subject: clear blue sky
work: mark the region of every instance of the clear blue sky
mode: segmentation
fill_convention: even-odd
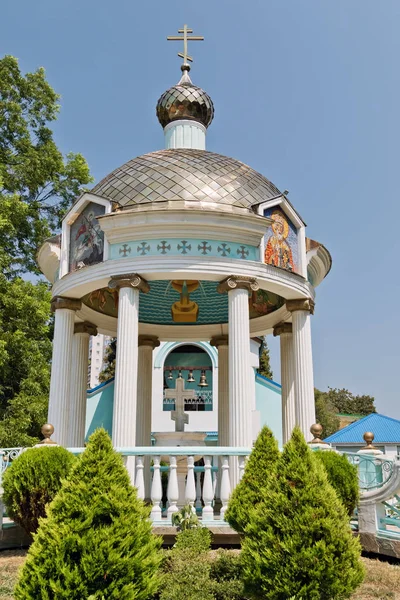
[[[62,96],[62,111],[56,126],[56,139],[63,151],[80,151],[86,156],[96,181],[134,156],[163,147],[163,134],[155,116],[155,103],[163,91],[179,79],[178,42],[165,41],[186,23],[207,40],[190,45],[194,61],[192,80],[212,96],[217,113],[208,134],[208,149],[242,160],[264,174],[280,188],[290,190],[289,198],[307,223],[309,236],[325,244],[333,256],[333,270],[318,289],[316,312],[312,322],[314,347],[315,383],[318,388],[346,387],[353,392],[375,395],[379,412],[400,418],[399,385],[399,315],[400,291],[398,271],[400,211],[398,202],[400,81],[400,0],[252,0],[152,1],[114,0],[2,0],[1,54],[15,54],[25,72],[44,65],[50,83]],[[275,375],[279,374],[277,340],[271,341]]]

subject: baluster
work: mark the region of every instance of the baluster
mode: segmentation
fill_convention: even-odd
[[[222,456],[221,467],[222,475],[221,473],[220,493],[220,497],[222,505],[220,515],[221,520],[224,520],[227,507],[231,492],[230,476],[229,471],[229,460],[228,456]]]
[[[246,457],[244,456],[240,456],[238,460],[239,460],[239,483],[242,478],[244,473],[246,461]]]
[[[193,507],[194,503],[196,499],[196,487],[194,475],[194,456],[187,456],[187,474],[185,494],[185,502]]]
[[[137,495],[139,499],[144,500],[145,496],[144,475],[144,471],[143,456],[136,456],[136,469],[135,486],[137,489]]]
[[[202,508],[201,495],[202,495],[201,484],[201,473],[199,470],[196,474],[196,501],[195,505],[196,511],[201,512]]]
[[[153,456],[153,476],[151,488],[151,499],[152,503],[151,518],[154,521],[161,520],[162,517],[160,504],[162,499],[162,488],[160,466],[160,456]]]
[[[179,498],[179,493],[177,473],[177,461],[176,456],[170,456],[170,464],[168,484],[167,492],[168,500],[169,504],[167,514],[169,520],[171,519],[172,515],[178,511],[177,503]]]
[[[203,511],[202,515],[203,521],[208,521],[213,520],[213,512],[212,503],[214,495],[213,490],[211,471],[211,456],[204,456],[204,472],[203,495],[203,500],[204,504]]]

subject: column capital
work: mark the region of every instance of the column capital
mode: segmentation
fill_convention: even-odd
[[[260,288],[256,278],[244,276],[231,275],[220,282],[217,288],[217,292],[222,294],[223,293],[228,292],[234,289],[245,289],[249,291],[256,291]]]
[[[159,346],[160,342],[157,336],[149,335],[139,335],[138,338],[138,345],[141,346],[148,346],[154,349],[154,348]]]
[[[228,335],[218,335],[213,337],[212,337],[210,341],[211,346],[213,346],[217,348],[219,348],[219,346],[228,346],[229,342]]]
[[[273,336],[275,337],[279,336],[283,334],[292,334],[292,323],[284,322],[283,322],[276,324],[273,330]]]
[[[95,336],[97,335],[97,327],[93,324],[89,322],[86,321],[84,322],[75,323],[74,330],[74,334],[87,334]]]
[[[150,291],[150,287],[147,281],[138,274],[124,274],[120,275],[112,276],[108,284],[109,288],[114,288],[118,290],[124,287],[131,287],[140,291],[144,293],[148,293]]]
[[[305,299],[300,299],[286,300],[286,308],[289,312],[302,311],[307,311],[311,314],[315,314],[314,313],[315,302],[310,298],[303,298]]]
[[[81,300],[77,299],[58,296],[51,299],[51,311],[54,312],[58,309],[67,309],[76,311],[80,309],[82,304]]]

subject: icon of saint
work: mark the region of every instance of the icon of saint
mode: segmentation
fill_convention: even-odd
[[[294,267],[292,252],[290,247],[286,240],[289,233],[289,225],[285,217],[281,211],[275,210],[271,215],[272,223],[271,225],[272,233],[269,238],[265,249],[264,262],[271,265],[293,271]]]

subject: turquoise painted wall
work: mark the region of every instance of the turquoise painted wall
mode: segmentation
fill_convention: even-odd
[[[86,432],[85,441],[89,437],[94,430],[100,427],[104,427],[111,437],[112,431],[113,399],[114,399],[114,379],[112,379],[90,390],[88,390],[87,397]]]
[[[256,408],[260,413],[260,421],[261,427],[267,425],[272,431],[277,439],[280,449],[283,445],[282,436],[282,417],[281,386],[273,381],[266,378],[256,373]]]
[[[276,383],[257,374],[255,387],[256,391],[256,408],[260,413],[260,420],[261,426],[266,425],[271,429],[278,440],[279,446],[282,447],[281,401],[281,386]],[[93,389],[88,391],[86,426],[86,439],[97,427],[104,427],[111,436],[112,428],[113,398],[114,392],[114,379],[100,385]],[[208,359],[211,366],[211,361],[208,355],[199,354],[201,355],[192,354],[192,363],[194,367],[194,361],[197,356],[203,360]],[[212,375],[210,371],[207,371],[207,379],[211,387],[205,389],[212,389]],[[176,357],[177,362],[180,358],[178,353],[177,353],[169,356]],[[187,378],[187,372],[183,372],[183,376]],[[190,357],[186,354],[186,358],[190,361]],[[206,366],[206,361],[200,364]],[[169,383],[174,384],[174,381],[168,382]]]

